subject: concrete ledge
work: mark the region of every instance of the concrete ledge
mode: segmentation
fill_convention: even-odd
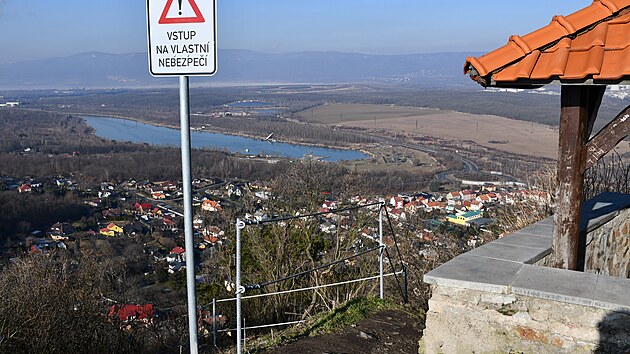
[[[424,281],[429,284],[496,293],[520,295],[597,308],[616,311],[630,312],[630,279],[610,277],[606,275],[571,271],[532,265],[551,253],[551,239],[553,232],[553,216],[459,256],[424,275]],[[585,204],[583,228],[593,229],[617,215],[619,210],[630,206],[630,196],[620,196],[615,193],[604,193]]]
[[[519,262],[500,260],[465,254],[457,257],[428,273],[424,277],[424,281],[430,284],[464,288],[497,293],[509,294],[509,287],[515,279],[516,275],[522,266]]]
[[[594,307],[593,299],[598,276],[594,274],[530,265],[524,265],[520,271],[516,279],[512,285],[512,292],[518,295],[522,295],[575,304]]]

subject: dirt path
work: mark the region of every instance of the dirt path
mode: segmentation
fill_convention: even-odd
[[[304,338],[290,344],[270,350],[265,353],[273,354],[347,354],[379,354],[388,353],[395,354],[418,353],[418,341],[420,340],[422,331],[416,320],[403,311],[386,310],[378,313],[373,316],[361,321],[355,326],[349,327],[338,333],[328,334]]]

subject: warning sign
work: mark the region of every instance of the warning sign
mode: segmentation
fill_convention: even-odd
[[[151,74],[155,76],[204,75],[213,75],[216,71],[217,52],[216,39],[216,9],[215,0],[147,0],[147,15],[149,58],[149,66]]]
[[[182,17],[182,0],[178,0],[179,8],[177,12],[178,16],[168,17],[168,13],[173,6],[173,0],[168,0],[160,18],[158,22],[160,24],[185,23],[201,23],[205,22],[205,20],[194,0],[187,0],[194,12],[195,16],[193,17]]]

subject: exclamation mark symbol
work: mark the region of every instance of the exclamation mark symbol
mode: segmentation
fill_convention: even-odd
[[[182,0],[178,0],[179,11],[179,15],[182,15]]]

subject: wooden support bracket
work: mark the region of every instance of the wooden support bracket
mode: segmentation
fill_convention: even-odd
[[[584,172],[596,164],[598,160],[609,152],[630,134],[630,106],[629,106],[618,115],[599,132],[594,137],[590,139],[586,146],[587,152],[586,162],[584,166],[582,172]]]

